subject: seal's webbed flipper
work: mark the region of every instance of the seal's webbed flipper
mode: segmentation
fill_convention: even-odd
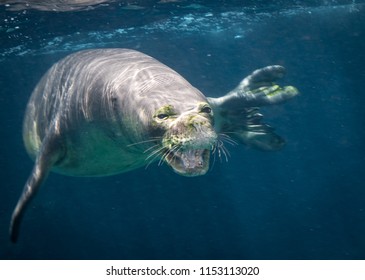
[[[248,76],[243,79],[236,88],[236,90],[243,91],[247,91],[263,87],[271,86],[277,80],[284,77],[286,71],[284,67],[279,65],[270,65],[272,66],[267,66],[256,70],[254,71]]]
[[[275,133],[273,128],[266,124],[262,124],[261,127],[254,127],[252,126],[240,131],[238,131],[236,137],[240,139],[242,142],[251,147],[263,151],[277,151],[281,149],[285,145],[285,141],[282,137]]]
[[[243,79],[238,86],[222,97],[216,98],[208,98],[211,105],[220,109],[229,110],[239,110],[244,107],[257,107],[282,103],[290,99],[299,94],[299,92],[295,87],[291,86],[280,87],[280,86],[273,83],[284,76],[285,72],[285,68],[278,65],[272,65],[256,70],[250,75]]]
[[[25,211],[31,200],[35,195],[42,183],[46,178],[50,170],[55,163],[61,159],[62,152],[60,154],[61,146],[59,145],[59,141],[55,141],[55,137],[50,138],[46,137],[42,143],[42,147],[36,159],[32,172],[29,177],[26,183],[22,193],[19,199],[11,218],[10,229],[10,237],[11,241],[15,243],[18,239],[20,224]]]
[[[274,128],[262,122],[263,117],[259,112],[258,108],[247,108],[245,114],[244,125],[236,129],[235,138],[238,139],[245,144],[256,149],[264,151],[276,151],[281,149],[285,144],[285,140],[280,136],[276,134]]]

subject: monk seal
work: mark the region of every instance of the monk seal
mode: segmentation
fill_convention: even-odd
[[[247,77],[234,89],[224,96],[217,98],[206,97],[175,71],[151,57],[138,51],[126,49],[92,49],[74,53],[54,64],[42,78],[34,90],[27,105],[23,126],[23,138],[27,152],[34,161],[34,166],[12,216],[10,228],[10,235],[13,242],[17,240],[21,219],[28,204],[50,171],[73,176],[105,176],[130,171],[155,161],[166,162],[177,173],[186,176],[196,176],[205,174],[209,168],[210,154],[227,154],[223,144],[224,140],[244,143],[263,150],[277,150],[283,146],[284,140],[274,132],[272,128],[262,122],[262,116],[258,110],[258,106],[275,104],[286,101],[299,93],[293,86],[280,87],[273,82],[284,75],[284,68],[280,66],[269,66],[255,71]]]

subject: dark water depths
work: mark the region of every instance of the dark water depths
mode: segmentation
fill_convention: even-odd
[[[259,1],[248,1],[247,6],[239,5],[240,1],[207,1],[160,3],[141,1],[139,6],[125,8],[124,2],[115,2],[76,12],[61,12],[30,10],[11,11],[4,4],[0,9],[0,258],[5,259],[365,259],[365,97],[363,86],[365,79],[365,1],[278,1],[275,6]],[[166,166],[152,166],[116,176],[100,178],[72,178],[52,173],[26,213],[19,242],[14,246],[7,240],[10,215],[33,165],[22,145],[21,129],[24,110],[31,91],[45,71],[57,60],[74,51],[94,47],[120,47],[137,49],[155,57],[176,70],[208,96],[222,96],[254,69],[271,64],[280,64],[286,67],[288,73],[282,83],[296,85],[302,94],[289,103],[264,109],[266,122],[274,126],[288,142],[281,152],[265,153],[242,146],[228,147],[231,154],[228,162],[217,162],[206,176],[187,178],[176,175]]]

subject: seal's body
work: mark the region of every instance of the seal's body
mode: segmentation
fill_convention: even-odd
[[[177,73],[151,57],[132,50],[104,49],[85,51],[70,55],[53,66],[42,79],[35,89],[28,104],[25,116],[23,131],[24,142],[29,154],[35,159],[38,155],[45,137],[49,134],[57,138],[60,143],[57,154],[57,163],[53,167],[54,171],[69,175],[80,176],[101,176],[119,173],[143,166],[146,162],[146,156],[143,152],[154,144],[153,142],[139,143],[161,135],[157,135],[158,125],[154,123],[154,114],[161,108],[166,105],[174,106],[175,115],[195,109],[202,103],[207,103],[205,96],[191,85]]]
[[[78,52],[68,56],[51,67],[35,88],[26,109],[23,130],[23,137],[27,151],[35,161],[34,168],[26,184],[22,195],[13,214],[10,231],[12,240],[16,241],[21,217],[26,206],[50,170],[71,176],[103,176],[125,172],[148,164],[156,160],[165,161],[179,174],[187,176],[203,175],[208,171],[210,153],[222,150],[222,143],[219,136],[228,130],[236,140],[266,150],[280,149],[284,141],[266,125],[261,123],[261,116],[258,112],[256,106],[281,102],[298,94],[295,88],[272,86],[272,82],[283,75],[284,69],[280,66],[270,66],[256,71],[241,82],[237,88],[220,98],[207,98],[176,72],[153,58],[137,51],[125,49],[97,49]]]

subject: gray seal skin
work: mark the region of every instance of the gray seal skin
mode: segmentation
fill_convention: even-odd
[[[209,168],[210,154],[226,155],[226,149],[223,145],[223,141],[244,143],[262,150],[278,150],[283,146],[284,140],[274,132],[272,128],[262,122],[262,117],[257,107],[284,102],[299,93],[293,86],[280,87],[273,82],[284,75],[284,68],[280,66],[270,66],[257,70],[247,77],[234,89],[221,98],[207,98],[176,72],[153,58],[140,52],[126,49],[92,49],[78,52],[70,55],[53,65],[43,77],[34,90],[28,103],[23,124],[23,138],[27,152],[35,162],[34,167],[26,183],[12,216],[10,228],[11,241],[16,242],[19,233],[20,221],[28,204],[50,171],[72,176],[104,176],[126,172],[149,164],[155,161],[166,162],[177,173],[186,176],[196,176],[205,174]]]

